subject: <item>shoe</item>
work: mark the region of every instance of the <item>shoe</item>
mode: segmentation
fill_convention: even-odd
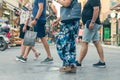
[[[45,62],[49,62],[53,61],[53,58],[46,58],[46,59],[42,61],[42,63]]]
[[[64,66],[60,68],[59,71],[62,72],[70,72],[72,70],[70,66]]]
[[[77,69],[77,66],[73,66],[75,65],[71,66],[71,68],[70,72],[75,73],[76,73]]]
[[[105,62],[98,61],[100,62],[97,63],[92,65],[95,67],[106,67],[106,66]]]
[[[23,58],[23,57],[19,60],[24,63],[27,61],[27,58]]]
[[[80,64],[77,60],[76,63],[76,65],[79,66],[81,66],[81,62]]]
[[[42,53],[37,53],[39,54],[35,56],[34,59],[35,60],[39,59],[38,58],[41,54]]]
[[[22,57],[23,56],[16,56],[16,60],[19,61]]]

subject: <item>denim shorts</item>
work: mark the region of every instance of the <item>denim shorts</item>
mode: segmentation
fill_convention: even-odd
[[[86,27],[86,24],[83,32],[82,41],[84,42],[88,42],[88,43],[92,41],[98,41],[100,36],[98,30],[100,29],[101,25],[95,23],[94,26],[95,27],[91,30]]]

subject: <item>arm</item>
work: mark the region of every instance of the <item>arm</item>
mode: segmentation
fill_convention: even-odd
[[[39,7],[37,14],[35,18],[39,19],[40,15],[41,16],[43,9],[43,3],[38,3],[38,7]]]
[[[97,18],[98,18],[99,12],[99,6],[95,6],[97,7],[93,7],[93,16],[91,22],[89,26],[90,29],[93,29],[94,28],[94,24]]]
[[[39,8],[34,20],[31,22],[31,24],[32,26],[36,24],[37,22],[37,21],[41,15],[43,10],[43,3],[38,3],[38,6]]]
[[[29,12],[31,11],[27,11],[26,14],[26,20],[24,24],[23,31],[24,33],[26,30],[26,28],[29,22],[31,13]]]
[[[57,14],[57,12],[56,8],[52,2],[51,7],[52,9],[55,14]]]
[[[93,16],[91,22],[95,22],[98,17],[99,13],[99,6],[95,7],[93,9]]]
[[[70,5],[71,1],[72,0],[57,0],[58,2],[59,3],[65,7],[68,7]]]

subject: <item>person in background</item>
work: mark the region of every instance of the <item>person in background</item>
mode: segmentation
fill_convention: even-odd
[[[63,64],[61,68],[60,67],[60,72],[76,72],[77,68],[75,61],[76,57],[76,47],[75,40],[78,34],[79,26],[80,22],[78,18],[77,20],[72,20],[68,23],[61,22],[60,26],[60,30],[56,37],[56,43],[57,51],[59,55],[59,56],[63,62]],[[66,7],[69,6],[72,0],[57,0],[57,2]],[[57,26],[59,24],[60,18],[59,16],[55,21],[54,20],[52,25],[54,26]]]
[[[83,31],[83,27],[81,26],[78,33],[78,42],[82,43],[82,39]]]
[[[100,59],[98,63],[93,64],[93,66],[98,67],[105,67],[106,65],[104,59],[103,49],[100,42],[99,38],[99,34],[98,31],[101,25],[100,18],[100,13],[101,5],[100,0],[88,0],[85,5],[82,12],[82,20],[85,27],[84,29],[82,43],[82,47],[80,53],[80,55],[78,61],[76,61],[77,66],[81,66],[81,64],[83,60],[87,53],[88,49],[88,43],[89,45],[90,41],[94,41],[93,42],[96,48]]]
[[[20,13],[20,33],[19,37],[21,38],[21,52],[20,56],[16,56],[16,60],[21,60],[19,61],[26,62],[27,60],[27,58],[24,58],[25,53],[26,55],[27,50],[27,46],[26,46],[23,44],[24,40],[25,31],[30,29],[30,25],[31,17],[32,6],[30,2],[28,1],[30,0],[24,0],[23,2],[23,6]],[[32,48],[31,48],[35,55],[34,60],[35,60],[39,57],[40,53],[38,52],[37,51],[33,46]]]
[[[37,32],[37,37],[41,39],[41,43],[42,42],[47,53],[47,58],[46,58],[41,62],[49,62],[53,61],[53,59],[51,55],[49,46],[46,39],[46,31],[45,33],[46,29],[45,27],[46,21],[46,0],[34,0],[33,8],[32,13],[34,18],[31,22],[31,26],[34,26],[34,31]],[[32,47],[29,47],[28,50],[28,52],[25,54],[24,59],[26,59],[28,54],[29,54],[29,51],[30,51]]]

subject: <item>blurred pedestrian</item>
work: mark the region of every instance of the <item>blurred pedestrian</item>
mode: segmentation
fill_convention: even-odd
[[[76,57],[76,47],[75,40],[77,36],[80,22],[79,19],[75,19],[77,20],[70,20],[72,21],[65,23],[67,22],[61,22],[60,27],[60,31],[56,37],[56,43],[57,51],[59,55],[59,56],[63,62],[63,64],[61,68],[60,69],[61,72],[76,72],[76,68],[77,69],[75,61]],[[62,6],[67,7],[69,6],[72,1],[73,0],[58,0],[56,1],[62,5]],[[53,22],[53,26],[55,26],[59,24],[59,21],[62,19],[59,17],[54,21]]]
[[[25,31],[30,29],[31,13],[32,11],[32,6],[30,2],[28,1],[30,0],[23,0],[23,4],[21,5],[23,5],[20,13],[20,33],[19,37],[21,38],[21,52],[20,56],[16,56],[16,60],[21,60],[19,61],[26,62],[27,60],[27,56],[29,55],[25,56],[25,54],[28,52],[29,53],[27,48],[28,47],[23,44],[24,40]],[[40,53],[38,52],[37,51],[34,47],[32,47],[32,51],[33,51],[35,55],[34,60],[35,60],[39,57]]]
[[[82,39],[83,31],[83,27],[81,26],[78,33],[78,39],[77,44],[78,42],[82,43]]]
[[[34,0],[34,3],[32,13],[34,18],[31,22],[31,25],[34,26],[34,31],[37,32],[37,37],[41,39],[41,43],[42,42],[47,53],[47,58],[46,58],[41,62],[49,62],[53,61],[53,59],[50,52],[50,49],[45,36],[46,36],[46,30],[45,26],[46,22],[46,0]],[[29,49],[30,51],[30,48]]]
[[[104,59],[103,49],[99,40],[99,35],[98,31],[101,25],[100,19],[100,15],[101,5],[100,0],[88,0],[85,5],[82,12],[82,20],[85,27],[84,29],[82,43],[82,47],[80,53],[80,55],[78,61],[76,62],[77,66],[81,66],[81,64],[83,60],[87,53],[88,47],[88,43],[89,45],[90,41],[93,41],[93,45],[94,44],[96,48],[100,59],[98,63],[94,64],[93,65],[93,66],[98,67],[105,67],[106,65]]]

